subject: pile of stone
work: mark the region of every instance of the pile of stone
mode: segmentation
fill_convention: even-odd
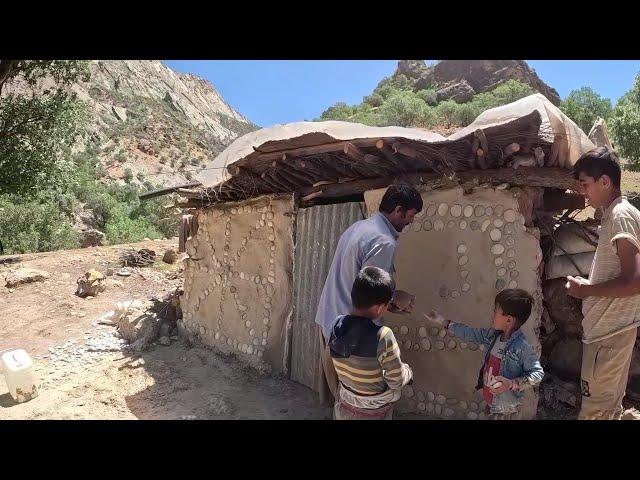
[[[92,365],[102,357],[109,355],[115,352],[138,352],[146,348],[160,336],[158,342],[163,345],[170,345],[172,341],[178,340],[178,336],[172,335],[174,330],[169,323],[161,321],[158,315],[150,310],[153,302],[142,302],[138,300],[134,300],[126,302],[119,302],[115,310],[108,312],[97,320],[94,325],[102,325],[115,326],[115,330],[110,329],[92,332],[85,332],[84,342],[74,338],[68,340],[61,345],[50,347],[48,354],[34,357],[38,359],[49,359],[55,372],[61,368],[83,367]]]
[[[110,320],[117,326],[117,334],[130,344],[130,348],[135,351],[141,351],[147,348],[157,339],[160,344],[166,346],[170,345],[172,340],[177,340],[178,336],[172,335],[175,331],[175,318],[172,322],[166,319],[167,307],[172,307],[176,316],[176,305],[172,306],[171,302],[164,304],[164,308],[160,308],[151,301],[142,302],[138,300],[134,300],[126,302],[119,302]]]
[[[120,258],[122,266],[126,267],[128,266],[139,267],[143,267],[151,265],[155,262],[156,253],[152,250],[144,248],[137,251],[133,250],[128,251],[122,254]]]
[[[84,345],[80,340],[74,338],[67,341],[61,345],[49,348],[49,354],[34,357],[37,359],[49,359],[52,365],[54,370],[64,367],[88,366],[93,364],[106,354],[117,352],[125,351],[128,346],[126,341],[118,337],[111,331],[102,331],[93,333],[87,331],[85,334]]]
[[[165,253],[163,257],[163,262],[170,264],[171,264],[175,263],[178,257],[178,254],[172,249],[168,249]]]
[[[121,338],[111,331],[103,332],[98,336],[87,339],[86,344],[86,350],[89,352],[115,352],[127,350],[128,345],[127,341]]]

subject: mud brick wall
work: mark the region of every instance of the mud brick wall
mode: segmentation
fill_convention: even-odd
[[[184,296],[182,302],[185,317],[181,327],[188,334],[224,353],[234,353],[252,365],[269,368],[277,373],[286,371],[292,308],[292,287],[294,203],[291,196],[277,198],[266,197],[237,204],[227,204],[200,211],[197,215],[198,229],[196,235],[187,241],[186,248],[189,257],[186,262]]]

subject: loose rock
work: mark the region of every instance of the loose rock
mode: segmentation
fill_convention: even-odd
[[[6,286],[8,288],[13,288],[24,284],[43,281],[50,278],[50,274],[47,272],[39,270],[27,268],[21,268],[8,274],[5,278]]]
[[[172,249],[168,249],[165,253],[163,257],[163,262],[170,264],[172,264],[176,262],[177,258],[177,253]]]
[[[96,270],[90,270],[77,280],[77,289],[75,293],[77,296],[85,298],[90,296],[94,297],[106,289],[105,279],[104,275]]]

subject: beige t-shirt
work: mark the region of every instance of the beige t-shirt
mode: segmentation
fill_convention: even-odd
[[[620,261],[618,256],[615,242],[619,239],[627,239],[631,242],[640,250],[640,211],[630,204],[625,197],[618,197],[603,213],[598,242],[589,277],[589,282],[594,285],[616,278],[621,272]],[[583,323],[583,343],[590,343],[604,339],[636,327],[640,324],[640,295],[622,298],[586,297],[583,301],[582,311],[584,316]]]

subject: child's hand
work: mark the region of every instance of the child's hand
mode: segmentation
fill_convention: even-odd
[[[434,310],[428,313],[424,314],[423,314],[425,319],[430,322],[439,325],[440,327],[444,327],[447,323],[447,321],[443,315]]]
[[[415,303],[415,295],[410,294],[407,292],[400,290],[393,291],[394,292],[390,307],[390,311],[395,312],[402,312],[411,313]]]
[[[587,295],[584,287],[590,285],[590,281],[579,276],[574,277],[569,275],[565,286],[567,294],[575,298],[581,299],[586,297]]]
[[[499,395],[507,391],[511,390],[512,385],[513,381],[501,376],[496,376],[498,377],[494,377],[495,382],[490,386],[490,390],[493,395]]]

